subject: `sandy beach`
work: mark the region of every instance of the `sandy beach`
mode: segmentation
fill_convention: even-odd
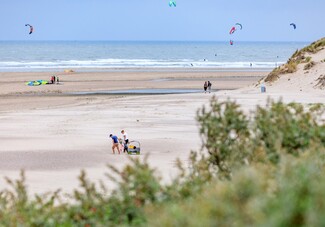
[[[41,193],[60,188],[65,192],[69,192],[78,185],[77,177],[81,169],[85,169],[93,182],[104,178],[104,174],[107,170],[106,164],[113,164],[118,167],[124,166],[128,161],[129,156],[124,154],[112,154],[111,147],[112,141],[107,137],[111,133],[121,136],[120,131],[125,129],[131,140],[137,140],[141,142],[141,157],[149,153],[149,163],[158,169],[159,173],[167,180],[175,174],[175,159],[179,158],[186,162],[190,151],[200,149],[201,143],[195,118],[197,109],[208,103],[210,98],[214,95],[223,100],[228,99],[236,100],[246,112],[258,105],[264,105],[269,97],[276,100],[280,98],[287,102],[296,101],[303,103],[325,103],[324,91],[320,90],[313,92],[301,92],[297,96],[297,91],[288,89],[280,89],[275,86],[267,87],[267,93],[260,93],[260,88],[253,85],[269,72],[262,71],[235,71],[205,72],[189,70],[164,72],[156,71],[143,72],[139,71],[125,72],[121,71],[111,72],[85,72],[65,73],[61,72],[13,73],[0,73],[0,128],[0,182],[1,188],[5,187],[4,182],[4,175],[15,179],[23,168],[26,172],[28,188],[31,193]],[[98,92],[120,90],[135,90],[137,89],[185,89],[202,91],[196,93],[168,94],[152,95],[98,94]],[[59,76],[60,84],[34,86],[26,86],[25,82],[32,80],[48,80],[53,75]],[[212,83],[212,92],[205,94],[203,90],[203,82],[209,79]],[[80,95],[84,92],[92,92],[87,95]]]

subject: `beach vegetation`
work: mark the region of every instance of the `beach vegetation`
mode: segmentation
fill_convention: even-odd
[[[289,59],[286,64],[283,65],[276,68],[265,78],[265,82],[272,82],[276,80],[280,77],[280,75],[291,73],[293,73],[297,71],[297,67],[298,63],[292,59]]]
[[[301,63],[309,63],[311,61],[312,57],[311,56],[307,56],[305,59],[305,61]]]
[[[284,104],[281,100],[276,102],[269,100],[266,106],[259,106],[249,114],[243,111],[240,105],[230,100],[220,101],[213,97],[208,104],[197,111],[197,119],[202,140],[202,150],[190,152],[188,163],[183,163],[179,160],[175,161],[178,172],[170,182],[163,182],[157,170],[151,166],[147,155],[143,158],[130,157],[130,163],[122,168],[108,166],[107,178],[99,182],[91,182],[85,171],[81,171],[79,178],[80,186],[72,194],[64,195],[59,190],[41,195],[31,196],[28,191],[25,173],[21,172],[20,180],[6,179],[9,188],[0,192],[0,226],[169,226],[325,226],[325,174],[325,123],[323,118],[325,109],[323,104],[304,105],[295,103]],[[115,188],[109,188],[106,181],[115,182]]]
[[[304,70],[308,70],[312,68],[312,67],[316,65],[317,64],[313,61],[310,62],[306,64],[305,63]]]
[[[320,75],[319,78],[317,78],[316,82],[318,83],[314,86],[320,88],[322,89],[325,88],[325,75]]]
[[[323,38],[321,39],[316,41],[306,47],[303,48],[300,52],[304,53],[308,52],[309,53],[317,53],[319,51],[324,49],[325,45],[325,38]]]
[[[293,73],[297,71],[298,65],[303,63],[307,63],[308,67],[312,67],[314,63],[310,63],[312,58],[311,56],[307,56],[305,55],[311,54],[315,54],[325,48],[325,38],[323,38],[317,41],[316,41],[305,47],[300,50],[296,50],[292,56],[290,57],[286,63],[274,69],[266,76],[265,81],[266,82],[273,82],[277,80],[280,76],[284,74]]]
[[[225,178],[229,179],[233,168],[239,165],[240,166],[246,161],[250,153],[250,142],[248,139],[250,136],[250,132],[248,127],[249,123],[248,119],[241,109],[239,105],[234,102],[227,101],[223,102],[219,102],[213,97],[208,108],[204,107],[197,112],[197,120],[200,126],[200,132],[203,146],[209,154],[209,160],[212,164],[217,166],[219,177]]]

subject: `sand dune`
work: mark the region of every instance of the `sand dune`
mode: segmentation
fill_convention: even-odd
[[[302,58],[301,63],[297,64],[297,71],[292,73],[280,74],[278,79],[271,82],[266,83],[270,91],[285,92],[295,92],[298,94],[311,92],[320,95],[324,95],[325,83],[325,47],[318,47],[319,51],[315,53],[306,52],[302,52],[301,56],[295,58]],[[322,39],[317,42],[325,42],[325,39]]]

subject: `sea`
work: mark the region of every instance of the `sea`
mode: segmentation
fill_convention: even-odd
[[[232,45],[228,42],[170,41],[0,41],[0,72],[23,72],[46,71],[55,71],[64,69],[95,70],[109,71],[114,70],[128,70],[135,69],[154,70],[163,69],[167,70],[172,69],[187,69],[191,68],[198,69],[223,70],[250,69],[269,70],[286,62],[289,57],[298,49],[310,44],[306,42],[237,42]]]

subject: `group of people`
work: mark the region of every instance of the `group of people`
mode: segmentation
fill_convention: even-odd
[[[211,91],[212,83],[209,81],[205,81],[204,86],[204,92],[206,93],[208,89],[209,94]]]
[[[51,76],[51,80],[50,78],[51,84],[55,84],[56,82],[58,85],[59,81],[59,77],[57,76]]]
[[[127,133],[126,134],[125,130],[122,130],[121,132],[122,138],[118,138],[116,135],[110,134],[110,136],[109,136],[112,140],[112,151],[114,155],[115,153],[115,148],[116,148],[118,153],[120,154],[123,150],[124,154],[126,152],[128,152],[128,145],[129,141]]]

